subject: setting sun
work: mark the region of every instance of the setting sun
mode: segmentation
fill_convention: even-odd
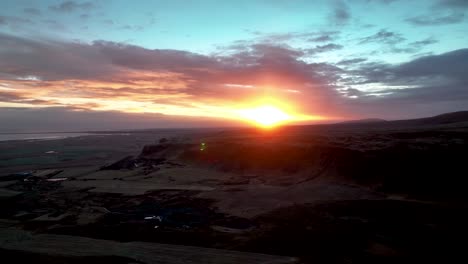
[[[265,106],[260,106],[255,108],[242,110],[240,112],[241,116],[246,119],[253,122],[258,125],[264,127],[272,127],[292,118],[286,113],[280,109],[276,107],[268,105],[263,105]]]

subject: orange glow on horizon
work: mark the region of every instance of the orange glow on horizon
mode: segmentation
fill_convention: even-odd
[[[213,120],[223,120],[237,124],[242,122],[264,128],[272,128],[287,124],[305,124],[309,122],[333,119],[329,116],[311,115],[307,109],[301,107],[300,99],[296,101],[297,96],[285,95],[284,90],[272,85],[261,87],[257,85],[247,85],[250,91],[240,97],[231,97],[227,94],[208,96],[193,94],[188,91],[189,81],[176,74],[164,73],[140,73],[130,72],[125,75],[132,77],[130,81],[123,82],[119,80],[96,81],[90,80],[65,80],[53,81],[29,80],[2,80],[0,84],[0,90],[18,99],[6,102],[0,102],[0,107],[26,107],[30,108],[59,107],[69,108],[74,111],[114,111],[126,113],[145,114],[159,114],[176,117],[190,117],[213,118]],[[245,89],[231,84],[231,89]]]
[[[247,109],[240,110],[239,112],[242,117],[262,127],[269,128],[273,127],[286,121],[291,119],[291,116],[286,113],[282,110],[276,107],[269,105],[264,105],[255,108]]]
[[[252,103],[240,108],[237,112],[238,118],[259,127],[269,129],[290,123],[298,123],[306,121],[317,121],[326,119],[325,117],[316,115],[305,115],[297,112],[293,104],[288,103],[269,97],[256,100]]]

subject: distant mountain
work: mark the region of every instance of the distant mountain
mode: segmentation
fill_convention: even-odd
[[[468,111],[458,111],[460,112],[455,112],[443,114],[435,116],[423,118],[402,120],[395,120],[389,121],[381,119],[374,118],[358,120],[354,120],[333,124],[331,125],[339,126],[343,126],[361,128],[359,127],[374,128],[401,128],[408,127],[431,126],[440,126],[454,124],[459,124],[468,125]]]
[[[453,112],[439,115],[431,117],[417,119],[403,120],[393,121],[396,122],[409,122],[420,125],[439,125],[456,123],[463,122],[468,122],[468,111],[459,111],[457,112]]]
[[[387,120],[376,118],[369,118],[365,119],[353,120],[344,121],[337,124],[365,124],[381,122],[387,122]]]

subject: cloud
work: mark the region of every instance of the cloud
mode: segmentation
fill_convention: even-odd
[[[259,37],[255,39],[255,42],[267,43],[271,43],[286,42],[296,40],[302,40],[312,42],[323,42],[331,40],[337,38],[340,32],[338,31],[306,31],[304,32],[289,32],[285,33],[267,34],[258,34]]]
[[[92,111],[68,107],[52,107],[38,108],[3,108],[0,112],[0,123],[3,124],[0,129],[0,132],[46,132],[63,131],[67,132],[88,131],[102,131],[136,129],[165,128],[216,127],[236,124],[236,122],[223,120],[218,118],[200,118],[176,116],[170,116],[158,114],[130,113],[125,113],[113,111]]]
[[[62,31],[66,31],[67,29],[63,24],[56,20],[50,19],[45,19],[41,21],[48,26],[47,27],[52,29],[55,30]]]
[[[14,93],[2,91],[0,89],[0,101],[5,102],[9,102],[16,101],[22,98]]]
[[[325,35],[316,36],[308,39],[308,41],[313,42],[328,42],[333,40],[335,38],[333,37],[329,34],[323,34]]]
[[[355,58],[353,59],[348,59],[342,60],[336,64],[340,65],[352,65],[361,63],[366,61],[368,59],[364,58]]]
[[[465,70],[468,66],[468,49],[462,49],[441,54],[422,57],[397,65],[393,65],[381,63],[364,63],[356,70],[346,72],[353,77],[346,80],[346,89],[341,92],[347,96],[355,96],[355,99],[342,101],[342,107],[359,116],[375,116],[387,118],[418,117],[429,116],[452,111],[467,110],[468,100],[468,77]]]
[[[392,3],[398,0],[366,0],[366,2],[374,2],[388,4]]]
[[[331,15],[330,14],[331,21],[333,24],[338,25],[342,25],[347,24],[351,17],[350,13],[349,8],[344,1],[340,0],[336,0],[334,3],[333,11]]]
[[[88,10],[94,7],[94,4],[91,2],[79,2],[81,3],[74,1],[65,1],[57,5],[53,5],[48,8],[50,9],[57,12],[73,12],[79,10]]]
[[[329,44],[323,45],[318,45],[314,48],[308,49],[306,50],[308,54],[314,54],[326,52],[343,49],[345,47],[343,46],[338,44],[330,43]]]
[[[174,114],[209,116],[225,116],[226,107],[257,98],[261,89],[268,89],[270,94],[280,94],[283,98],[298,97],[298,105],[317,112],[329,100],[333,100],[335,91],[330,88],[339,69],[335,66],[322,63],[306,63],[300,59],[304,52],[290,47],[267,44],[246,44],[228,55],[207,56],[178,50],[151,50],[140,47],[113,42],[97,41],[92,43],[45,41],[40,41],[0,34],[0,83],[5,83],[23,92],[24,99],[39,99],[47,101],[52,105],[93,106],[92,110],[147,111]],[[235,89],[224,84],[250,85],[252,89]],[[284,94],[285,89],[300,90],[300,94]],[[318,47],[322,51],[336,47],[331,44]]]
[[[28,98],[28,94],[16,91],[1,91],[0,89],[0,102],[16,103],[20,104],[24,104],[45,105],[50,105],[50,102],[45,100],[40,100],[36,99]]]
[[[394,66],[386,64],[372,64],[364,65],[359,71],[353,73],[364,77],[365,81],[361,82],[366,84],[373,83],[379,83],[387,85],[392,93],[398,95],[398,94],[407,95],[413,93],[410,91],[416,91],[419,93],[428,93],[433,94],[432,100],[438,100],[441,93],[445,93],[444,98],[450,97],[452,99],[460,99],[460,97],[468,97],[468,89],[466,89],[468,82],[468,77],[465,70],[468,66],[468,49],[462,49],[445,53],[438,55],[432,55],[423,57],[398,65]],[[393,86],[412,86],[418,89],[412,89],[392,90]]]
[[[125,25],[123,26],[122,26],[118,29],[123,30],[138,31],[142,31],[144,28],[142,26],[134,25]]]
[[[70,43],[68,46],[58,42],[50,42],[36,41],[24,38],[3,34],[0,33],[0,44],[2,48],[0,50],[0,68],[3,73],[19,77],[28,75],[39,76],[44,80],[49,80],[67,78],[75,78],[84,79],[111,72],[107,66],[99,62],[104,59],[98,54],[97,50],[86,48],[86,46],[78,43]],[[93,64],[102,67],[94,69]],[[47,64],[48,67],[40,66]]]
[[[428,26],[443,25],[454,24],[462,22],[464,19],[464,14],[462,13],[452,13],[452,14],[441,16],[418,16],[405,19],[405,21],[411,24],[419,26]]]
[[[468,76],[465,71],[468,67],[468,49],[461,49],[442,54],[423,57],[395,67],[393,71],[401,77],[421,77],[442,76],[457,80],[461,83],[468,83]]]
[[[406,40],[400,33],[393,32],[383,29],[372,35],[361,39],[360,44],[375,42],[381,44],[393,45],[399,43],[400,43]]]
[[[24,8],[23,11],[28,14],[30,15],[34,15],[37,16],[41,15],[41,11],[39,9],[33,8]]]
[[[395,53],[415,53],[419,52],[427,46],[437,43],[439,41],[432,37],[423,40],[417,41],[412,42],[402,47],[393,47],[388,51]]]
[[[290,32],[286,33],[284,33],[272,34],[266,35],[261,37],[261,42],[281,42],[288,41],[299,38],[302,38],[304,33]]]
[[[436,7],[440,7],[457,8],[455,9],[462,8],[468,8],[468,1],[464,0],[439,0],[436,5]]]
[[[420,48],[425,46],[433,44],[438,43],[438,42],[439,41],[432,37],[422,40],[418,41],[416,41],[409,44],[416,48]]]
[[[29,25],[33,24],[35,23],[31,20],[27,18],[23,18],[14,16],[1,16],[0,14],[0,25],[8,25],[15,28]]]
[[[310,51],[294,48],[285,44],[238,42],[235,49],[209,56],[180,50],[150,49],[132,45],[105,41],[95,41],[91,43],[35,40],[0,33],[0,101],[19,106],[58,106],[62,108],[89,111],[145,112],[149,114],[158,114],[186,116],[201,116],[213,118],[232,116],[230,110],[266,95],[294,102],[299,112],[316,115],[331,116],[363,116],[366,112],[388,117],[404,114],[403,110],[411,112],[411,106],[418,103],[419,110],[414,114],[431,113],[436,110],[450,109],[449,102],[459,106],[461,100],[468,104],[467,80],[468,49],[415,59],[398,65],[372,62],[369,58],[358,57],[343,60],[334,65],[327,63],[315,63],[304,59],[312,53],[323,52],[343,48],[337,44],[318,45]],[[386,41],[400,36],[395,34],[374,34],[371,41]],[[437,40],[429,38],[413,42],[407,45],[419,46],[430,45]],[[288,94],[287,89],[298,92]]]

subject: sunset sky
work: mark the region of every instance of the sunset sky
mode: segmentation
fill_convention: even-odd
[[[338,120],[369,118],[401,119],[427,116],[468,109],[468,0],[352,0],[323,1],[301,0],[242,0],[228,1],[178,0],[156,1],[65,1],[1,0],[0,5],[0,132],[15,131],[56,131],[215,126],[243,124],[244,111],[263,105],[273,105],[293,116],[293,123],[333,122]]]

